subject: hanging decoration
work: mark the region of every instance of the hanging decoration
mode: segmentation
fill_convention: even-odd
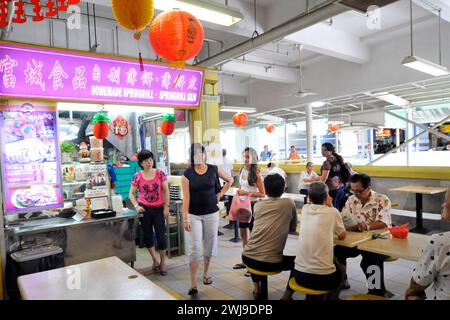
[[[129,130],[128,125],[129,125],[127,120],[120,115],[112,122],[112,124],[111,125],[113,133],[121,139],[122,139],[128,134]]]
[[[104,113],[97,113],[93,118],[93,132],[94,136],[98,139],[104,139],[108,136],[109,132],[109,126],[110,120],[106,114]]]
[[[135,32],[134,37],[135,40],[139,41],[141,37],[141,31],[145,29],[150,23],[153,17],[154,13],[154,9],[153,0],[136,0],[132,1],[126,0],[112,0],[112,7],[113,13],[116,19],[120,26],[124,28]],[[144,68],[141,51],[139,48],[139,58],[140,68],[142,72]]]
[[[149,29],[149,39],[152,47],[157,55],[171,62],[171,65],[176,68],[184,68],[185,61],[197,55],[202,48],[204,37],[204,33],[203,28],[197,18],[187,12],[175,9],[161,13],[153,21]]]
[[[175,122],[176,122],[174,114],[167,114],[162,117],[161,132],[163,134],[167,136],[171,135],[174,131],[175,127]]]
[[[248,118],[247,114],[242,112],[239,112],[235,114],[234,115],[232,118],[233,123],[237,126],[241,128],[245,125],[247,124]]]
[[[272,133],[275,129],[275,125],[273,124],[267,124],[265,128],[268,133]]]
[[[329,126],[329,130],[331,133],[335,133],[340,130],[340,128],[339,124],[330,124]]]

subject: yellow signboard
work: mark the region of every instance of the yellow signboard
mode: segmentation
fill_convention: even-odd
[[[446,125],[442,125],[440,128],[440,132],[445,133],[450,133],[450,124],[445,124]]]

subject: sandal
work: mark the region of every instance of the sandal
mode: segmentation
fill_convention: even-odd
[[[211,276],[204,276],[203,278],[203,282],[205,285],[209,285],[213,283]]]
[[[248,271],[246,271],[245,275],[244,273],[245,277],[251,277],[251,273]]]
[[[188,294],[189,295],[196,295],[198,292],[197,287],[192,287],[194,288],[189,289]]]
[[[160,273],[160,275],[165,276],[167,275],[167,270],[162,270],[161,268]]]
[[[242,269],[246,268],[246,265],[242,263],[239,263],[235,265],[234,264],[233,269]]]
[[[159,271],[160,271],[160,266],[158,265],[154,265],[156,266],[152,266],[153,273],[154,271],[155,273]]]

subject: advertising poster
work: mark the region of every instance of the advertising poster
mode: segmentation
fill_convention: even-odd
[[[62,206],[60,159],[57,131],[57,115],[55,106],[36,105],[29,103],[17,105],[0,106],[0,125],[2,158],[1,159],[2,181],[5,212],[10,213],[28,212]]]
[[[87,180],[85,193],[85,197],[90,198],[109,196],[109,193],[107,171],[106,165],[104,164],[94,165],[92,164],[87,167]]]

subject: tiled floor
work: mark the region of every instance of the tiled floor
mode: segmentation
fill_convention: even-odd
[[[219,228],[225,234],[219,237],[219,255],[213,258],[210,269],[210,274],[213,279],[212,285],[204,285],[201,280],[202,274],[202,266],[198,272],[198,286],[199,293],[196,298],[200,300],[225,300],[229,299],[244,300],[253,299],[251,278],[244,276],[245,270],[233,270],[232,266],[240,261],[242,250],[242,244],[227,241],[234,236],[231,230]],[[192,299],[187,293],[190,286],[189,268],[187,256],[180,256],[167,259],[168,275],[164,276],[152,273],[151,269],[152,261],[147,250],[138,248],[135,268],[161,287],[179,299]],[[394,299],[403,299],[403,295],[408,285],[415,262],[400,259],[385,264],[385,281],[387,289],[395,294]],[[341,292],[340,298],[344,300],[347,295],[367,292],[365,278],[359,266],[360,258],[348,259],[347,272],[351,288]],[[289,275],[288,271],[269,277],[269,299],[280,299],[284,291]],[[292,252],[298,236],[289,235],[285,252]],[[294,299],[304,299],[303,295],[295,292]],[[226,221],[222,219],[221,226],[226,225]]]

